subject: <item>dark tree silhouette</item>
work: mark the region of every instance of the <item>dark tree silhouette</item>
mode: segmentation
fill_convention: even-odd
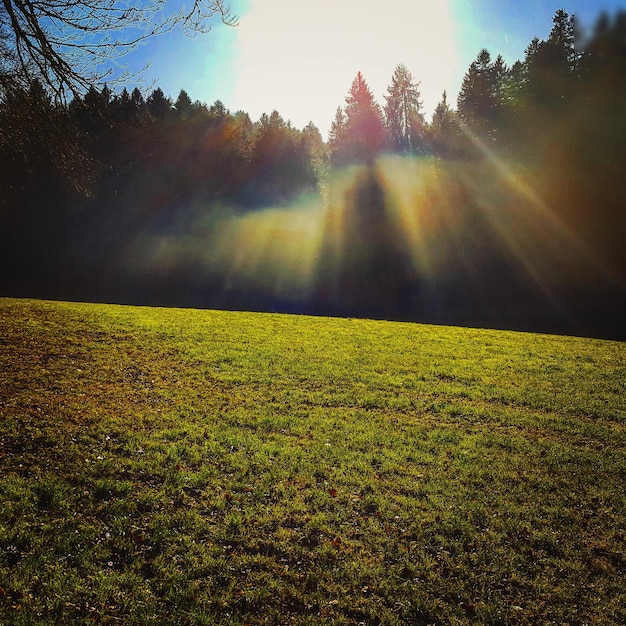
[[[185,90],[181,90],[176,101],[174,105],[174,109],[177,116],[184,119],[192,115],[194,111],[193,104],[190,97]]]
[[[148,110],[153,117],[157,119],[162,119],[169,115],[172,111],[172,103],[169,97],[166,97],[161,88],[157,87],[147,98],[146,102]]]
[[[491,54],[484,48],[471,64],[464,77],[457,101],[457,110],[462,122],[466,124],[474,133],[493,139],[496,131],[502,103],[502,88],[506,70],[503,59],[500,55],[492,63]]]
[[[458,128],[455,120],[455,116],[448,103],[446,90],[444,91],[441,100],[437,105],[433,114],[429,130],[429,141],[431,149],[436,155],[444,157],[451,157],[454,153]]]
[[[558,10],[553,17],[553,27],[546,42],[534,37],[526,52],[525,64],[526,68],[526,81],[525,90],[527,99],[531,106],[555,109],[562,108],[567,102],[573,91],[573,84],[576,76],[577,56],[575,48],[575,19],[563,10]]]

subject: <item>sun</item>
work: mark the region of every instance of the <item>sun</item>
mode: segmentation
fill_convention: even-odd
[[[249,12],[241,17],[237,35],[238,60],[233,98],[234,108],[248,111],[253,119],[276,109],[300,129],[312,120],[324,135],[328,132],[336,107],[342,106],[351,83],[357,71],[361,71],[381,105],[395,67],[403,62],[419,83],[425,111],[430,116],[445,89],[449,89],[458,65],[452,13],[448,2],[431,3],[407,0],[389,0],[381,11],[381,4],[359,0],[318,0],[314,2],[294,2],[290,0],[251,0]]]

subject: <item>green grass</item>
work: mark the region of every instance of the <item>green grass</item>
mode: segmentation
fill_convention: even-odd
[[[599,340],[361,320],[73,304],[4,299],[0,301],[0,624],[26,624],[621,624],[626,623],[626,344]]]

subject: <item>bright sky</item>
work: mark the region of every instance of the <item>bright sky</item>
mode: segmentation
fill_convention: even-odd
[[[548,37],[554,12],[560,7],[575,14],[585,23],[595,20],[601,8],[613,11],[623,5],[622,0],[607,0],[603,3],[586,0],[525,0],[385,0],[231,0],[233,10],[241,20],[235,29],[216,24],[209,34],[190,38],[174,33],[154,39],[140,51],[140,56],[152,61],[143,81],[149,86],[155,77],[165,93],[175,99],[181,89],[185,89],[191,97],[210,104],[219,98],[231,111],[244,110],[255,120],[275,109],[300,129],[312,120],[326,137],[337,107],[342,105],[357,71],[361,71],[381,106],[395,66],[403,62],[419,82],[425,113],[429,119],[445,88],[449,101],[454,106],[464,73],[484,46],[495,56],[500,53],[509,64],[523,57],[525,48],[534,36]]]
[[[260,113],[276,108],[299,128],[312,120],[320,123],[322,131],[327,131],[337,107],[342,105],[357,71],[362,72],[380,104],[395,67],[403,61],[421,84],[423,100],[433,108],[444,90],[453,82],[457,61],[453,18],[446,0],[419,2],[412,0],[397,0],[384,3],[359,0],[317,0],[313,2],[295,2],[291,0],[252,0],[250,13],[241,20],[238,36],[238,80],[232,95],[233,107],[246,109],[255,119]],[[438,61],[433,63],[433,50],[437,50]]]

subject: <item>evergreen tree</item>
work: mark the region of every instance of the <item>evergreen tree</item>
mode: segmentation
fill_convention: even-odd
[[[112,94],[106,85],[100,92],[95,88],[93,86],[89,88],[83,99],[84,106],[91,111],[93,115],[98,116],[105,117],[110,103]]]
[[[269,115],[263,114],[256,126],[254,143],[250,166],[249,195],[246,202],[256,205],[287,201],[296,194],[308,188],[314,187],[317,181],[316,173],[313,167],[311,155],[304,150],[301,133],[294,129],[276,110]]]
[[[125,86],[119,95],[114,96],[111,106],[111,110],[112,116],[115,120],[123,122],[132,119],[133,107],[131,97],[126,87]]]
[[[72,112],[81,129],[90,136],[90,141],[95,144],[95,149],[102,157],[102,151],[108,150],[104,146],[110,139],[111,122],[112,118],[115,113],[115,107],[112,103],[112,95],[110,90],[105,86],[100,92],[92,85],[82,99],[76,98],[73,103]]]
[[[216,100],[211,106],[208,111],[211,118],[215,120],[222,120],[227,117],[229,113],[222,101]]]
[[[523,92],[527,77],[526,67],[524,63],[518,60],[511,67],[506,74],[503,80],[502,95],[502,100],[504,105],[507,109],[507,114],[515,116],[515,109],[521,105],[521,100],[523,96]]]
[[[248,201],[250,193],[248,181],[254,174],[250,165],[253,154],[254,139],[255,131],[254,126],[247,113],[241,112],[231,115],[220,101],[216,101],[207,112],[207,123],[208,127],[204,133],[201,151],[202,168],[208,184],[218,193],[232,197],[239,194],[242,201]]]
[[[515,107],[518,112],[537,100],[537,96],[540,89],[538,74],[535,65],[543,43],[536,35],[525,49],[524,59],[520,66],[516,66],[510,78],[517,77],[517,83],[515,84],[510,81],[505,89],[505,93],[514,94],[516,99],[516,103]]]
[[[311,120],[302,131],[302,135],[303,141],[309,151],[316,157],[322,158],[325,152],[324,143],[320,132],[316,125]]]
[[[371,162],[384,146],[385,142],[385,132],[382,112],[361,72],[358,72],[352,84],[346,100],[345,114],[346,118],[345,132],[343,134],[343,144],[345,144],[340,151],[343,152],[348,162]]]
[[[26,85],[3,82],[0,97],[0,256],[11,261],[17,271],[14,277],[19,282],[21,262],[33,263],[38,255],[43,263],[50,263],[46,256],[59,233],[55,231],[59,224],[72,210],[74,201],[89,193],[94,177],[95,163],[85,148],[83,137],[69,108],[54,103],[50,93],[41,82],[35,80]],[[8,268],[5,273],[12,274]],[[78,106],[83,109],[82,101]]]
[[[192,102],[189,96],[185,90],[181,90],[176,101],[174,105],[174,109],[178,117],[184,119],[189,118],[193,114],[194,110]]]
[[[140,90],[136,86],[131,93],[131,102],[137,114],[139,114],[143,111],[145,104],[144,98]]]
[[[153,118],[157,119],[163,119],[168,116],[172,109],[172,104],[170,99],[165,96],[161,88],[156,88],[149,96],[146,102],[149,111]]]
[[[536,37],[526,50],[525,64],[526,72],[525,90],[527,103],[532,107],[553,108],[558,108],[566,103],[573,91],[577,69],[577,57],[575,46],[574,18],[563,10],[557,10],[553,18],[553,26],[547,41],[541,41]]]
[[[495,62],[492,62],[490,53],[486,49],[482,49],[475,60],[471,64],[464,77],[457,101],[457,109],[461,121],[476,134],[494,139],[497,131],[502,102],[502,89],[507,70],[502,57],[498,56]]]
[[[559,65],[568,73],[572,73],[575,69],[577,55],[575,48],[575,20],[573,14],[571,17],[564,9],[558,9],[552,19],[553,25],[547,43],[554,47]]]
[[[346,118],[342,108],[338,106],[329,133],[329,138],[328,142],[331,155],[331,159],[334,164],[342,161],[341,149],[344,144],[344,136],[346,128]]]
[[[536,35],[525,49],[525,59],[524,64],[529,65],[538,53],[541,46],[542,42]]]
[[[321,134],[318,128],[313,122],[309,122],[306,127],[302,130],[301,135],[303,149],[309,155],[313,162],[318,173],[318,181],[323,169],[327,158],[327,151]]]
[[[452,156],[455,150],[456,134],[457,129],[453,112],[450,108],[447,99],[447,93],[444,89],[441,100],[437,105],[433,114],[431,124],[429,130],[431,147],[435,154],[444,157]]]
[[[394,150],[401,153],[415,153],[423,150],[424,120],[421,110],[422,104],[418,87],[419,83],[414,83],[412,75],[404,65],[400,64],[395,69],[390,86],[388,88],[388,93],[385,97],[386,102],[384,110],[386,127],[390,143]]]

